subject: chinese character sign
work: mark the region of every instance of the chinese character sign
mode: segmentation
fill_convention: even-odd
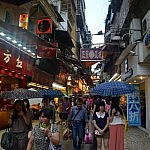
[[[130,94],[127,96],[128,102],[128,108],[127,106],[128,112],[128,122],[130,126],[141,126],[141,111],[140,106],[141,108],[140,103],[140,99],[138,94]]]

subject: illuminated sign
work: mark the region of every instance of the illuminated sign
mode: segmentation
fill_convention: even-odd
[[[103,60],[102,55],[102,49],[100,48],[82,48],[84,49],[80,49],[80,60],[83,61],[98,61]]]
[[[19,27],[20,27],[24,29],[28,29],[28,14],[20,14],[19,23]]]

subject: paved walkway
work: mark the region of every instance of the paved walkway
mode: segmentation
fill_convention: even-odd
[[[150,150],[150,139],[147,133],[136,127],[130,127],[126,135],[125,140],[125,146],[126,144],[125,150]]]
[[[129,127],[127,134],[126,132],[125,141],[125,150],[150,150],[150,139],[147,133],[136,127]],[[72,140],[65,140],[61,140],[62,148],[62,150],[73,150],[72,144]],[[94,150],[95,149],[91,148],[91,145],[87,144],[83,144],[82,149],[83,150],[92,150],[90,149]],[[60,133],[61,131],[61,139],[62,139],[62,135],[63,129],[67,128],[64,126],[59,127],[61,128]],[[5,130],[1,130],[0,133],[0,138],[1,136],[4,131]],[[0,149],[1,150],[2,150],[1,146]],[[33,123],[36,124],[36,122]]]

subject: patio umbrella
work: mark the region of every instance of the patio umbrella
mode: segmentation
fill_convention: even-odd
[[[98,85],[93,89],[92,93],[103,96],[120,96],[120,95],[132,93],[136,91],[136,89],[131,85],[124,82],[121,82],[115,81],[113,82],[108,82],[102,83]]]
[[[39,90],[38,92],[43,96],[57,97],[61,97],[65,95],[59,90],[47,89],[49,90]]]
[[[7,91],[3,93],[2,93],[0,97],[2,98],[9,99],[26,99],[35,98],[39,98],[43,96],[39,93],[39,92],[26,89],[24,89],[20,88],[20,89],[13,90],[11,91]]]

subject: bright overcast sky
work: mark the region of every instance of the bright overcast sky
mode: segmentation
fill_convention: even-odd
[[[86,10],[85,9],[86,22],[88,26],[89,32],[90,30],[92,34],[95,34],[102,30],[104,33],[105,29],[105,21],[108,11],[108,6],[110,2],[107,2],[110,0],[85,0]],[[95,35],[93,37],[93,41],[94,45],[96,43],[101,43],[105,42],[103,40],[103,36]]]

